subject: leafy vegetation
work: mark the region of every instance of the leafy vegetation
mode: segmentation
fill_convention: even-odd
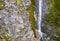
[[[34,12],[34,8],[35,10],[34,6],[35,4],[34,0],[31,0],[31,4],[29,8],[30,12],[29,17],[32,28],[32,29],[34,32],[36,38],[36,30],[35,23]]]
[[[60,41],[60,30],[59,29],[60,29],[60,0],[54,0],[52,2],[49,3],[52,4],[52,7],[51,6],[50,13],[46,15],[46,20],[48,25],[48,24],[54,28],[55,34],[53,35],[55,37],[53,37],[55,39],[55,41]],[[59,36],[57,37],[57,36]],[[50,0],[51,1],[51,0]],[[55,35],[55,36],[54,35]]]

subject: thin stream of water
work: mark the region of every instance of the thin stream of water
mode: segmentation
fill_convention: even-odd
[[[42,39],[42,41],[43,41],[43,37],[41,30],[41,25],[42,17],[41,19],[42,15],[42,2],[43,4],[42,0],[39,0],[39,9],[38,20],[38,38],[41,39]]]

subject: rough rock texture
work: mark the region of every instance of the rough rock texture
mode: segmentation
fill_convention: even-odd
[[[34,34],[31,28],[31,26],[29,20],[29,10],[28,9],[31,3],[31,1],[29,0],[20,0],[21,3],[17,3],[17,0],[4,0],[4,4],[5,2],[4,6],[1,6],[4,8],[1,8],[0,13],[0,41],[35,41],[34,36]]]

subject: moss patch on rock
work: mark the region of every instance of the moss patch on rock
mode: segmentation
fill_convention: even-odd
[[[30,11],[29,14],[30,12],[29,17],[32,28],[33,31],[36,38],[36,32],[35,21],[34,15],[34,11],[35,7],[34,9],[35,1],[33,0],[31,0],[31,4],[29,8]]]
[[[51,2],[52,6],[52,7],[49,14],[46,15],[46,21],[47,21],[49,25],[56,27],[60,27],[59,21],[60,19],[60,2],[59,4],[60,1],[58,0],[59,1],[54,0],[52,4]]]
[[[17,5],[20,5],[22,3],[21,0],[17,0]]]
[[[59,41],[60,41],[60,29],[59,31],[60,27],[60,0],[51,0],[53,1],[49,3],[53,5],[52,6],[49,12],[50,12],[50,13],[46,15],[46,21],[48,25],[52,26],[53,30],[55,34],[53,36],[54,40]],[[57,38],[57,36],[58,36],[58,37]]]
[[[0,9],[3,9],[5,2],[1,0],[0,1]]]

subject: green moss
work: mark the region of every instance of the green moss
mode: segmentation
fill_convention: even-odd
[[[50,3],[53,5],[51,9],[49,14],[47,14],[46,19],[46,20],[48,23],[48,24],[57,28],[58,27],[60,27],[60,24],[57,23],[60,21],[60,6],[59,8],[60,4],[59,2],[60,2],[59,0],[58,1],[54,0],[53,3]]]
[[[56,31],[54,33],[56,34],[52,35],[55,37],[52,38],[56,40],[56,41],[60,41],[60,30],[59,32],[60,26],[60,0],[54,0],[51,2],[49,3],[53,5],[52,6],[50,10],[50,13],[46,15],[46,20],[48,25],[53,26],[51,27],[55,30],[52,31]],[[57,35],[59,37],[54,36],[54,35]]]
[[[22,3],[21,0],[17,0],[17,5],[20,5]]]
[[[36,38],[36,30],[35,23],[34,12],[34,8],[35,10],[34,6],[35,4],[34,0],[31,0],[31,4],[29,8],[30,12],[29,17],[32,28],[32,29],[34,32]]]
[[[6,37],[5,31],[2,35],[2,38],[6,40],[4,41],[9,41],[7,35]]]
[[[5,1],[0,0],[0,9],[2,9],[3,8],[5,3],[3,2]]]

